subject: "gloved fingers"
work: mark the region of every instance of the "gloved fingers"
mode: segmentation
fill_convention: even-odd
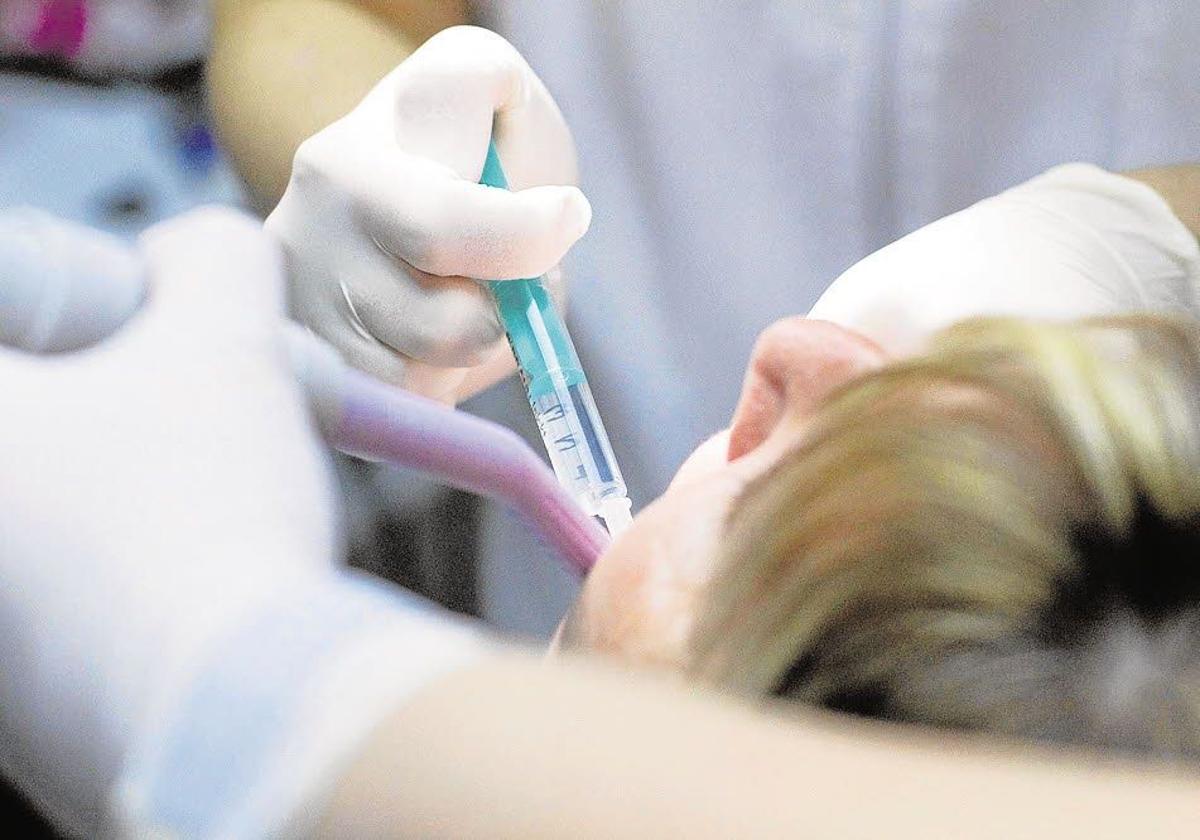
[[[508,341],[496,345],[484,361],[468,370],[454,395],[454,403],[464,401],[512,374],[518,368]]]
[[[1074,163],[1057,166],[1034,178],[991,199],[991,203],[1012,205],[1075,221],[1074,228],[1085,227],[1108,247],[1097,249],[1123,265],[1130,288],[1140,293],[1142,308],[1193,311],[1199,302],[1196,285],[1200,277],[1200,248],[1196,239],[1175,214],[1163,196],[1141,180],[1106,171],[1091,164]],[[1056,230],[1050,223],[1046,228],[1049,233]]]
[[[509,279],[539,276],[560,261],[570,247],[586,232],[591,220],[591,207],[578,188],[566,186],[541,186],[513,192],[446,177],[443,166],[419,164],[380,154],[369,185],[355,185],[361,222],[380,246],[390,254],[401,255],[417,269],[437,276],[461,276],[479,279]]]
[[[423,396],[453,405],[460,391],[460,385],[470,372],[465,368],[432,365],[409,358],[383,343],[370,334],[357,321],[356,316],[335,320],[326,319],[322,324],[336,324],[333,328],[315,327],[314,332],[329,343],[348,365],[390,384],[407,389]]]
[[[445,405],[453,407],[459,401],[462,384],[470,372],[469,368],[450,368],[431,365],[413,360],[406,371],[403,387],[407,390]]]
[[[431,38],[379,85],[363,103],[361,117],[377,122],[375,130],[409,154],[444,163],[461,178],[473,182],[480,178],[495,114],[502,160],[513,188],[576,183],[577,173],[574,145],[562,115],[546,88],[517,50],[498,34],[477,27],[461,26],[446,29]]]
[[[346,294],[362,326],[378,340],[408,358],[439,367],[470,367],[482,361],[503,335],[492,298],[483,284],[464,277],[431,275],[381,253],[375,270],[352,278]],[[409,281],[397,283],[396,270],[407,273]]]
[[[211,339],[223,334],[261,336],[277,332],[283,310],[283,272],[280,251],[258,222],[236,211],[216,207],[200,209],[153,227],[139,239],[150,284],[142,319],[179,333],[189,333]]]
[[[341,318],[313,321],[310,328],[316,335],[330,344],[348,365],[390,384],[403,387],[410,361],[372,336],[358,323],[355,316],[350,316],[354,320]]]
[[[140,257],[132,247],[112,236],[31,208],[17,208],[0,213],[0,344],[35,353],[74,351],[91,345],[116,332],[140,304],[145,289]]]
[[[327,277],[323,283],[294,285],[289,296],[290,315],[328,345],[348,364],[383,381],[397,385],[403,384],[408,360],[370,334],[360,320],[347,285],[332,277]],[[362,271],[372,271],[386,273],[390,282],[396,282],[396,267],[386,255],[372,250],[364,249],[360,258],[347,262],[347,266]]]
[[[1132,311],[1193,311],[1194,292],[1185,254],[1196,249],[1162,200],[1138,184],[1089,165],[1073,164],[1053,169],[1021,185],[918,229],[852,266],[828,288],[809,313],[812,318],[830,320],[865,334],[897,356],[919,351],[932,334],[965,318],[979,316],[1013,316],[1059,320]]]
[[[578,165],[574,143],[564,117],[540,78],[533,76],[529,82],[532,94],[524,103],[499,110],[496,114],[493,135],[507,179],[513,189],[523,189],[535,186],[579,183]]]
[[[554,266],[542,275],[543,284],[547,289],[556,308],[561,314],[565,315],[568,307],[568,286],[562,264]]]

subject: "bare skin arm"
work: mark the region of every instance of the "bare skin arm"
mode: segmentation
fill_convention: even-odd
[[[391,716],[340,782],[319,833],[327,837],[647,838],[824,837],[1120,838],[1189,836],[1200,813],[1200,777],[1160,768],[1023,748],[1004,747],[965,737],[869,723],[853,724],[817,712],[762,712],[707,693],[571,661],[544,662],[509,655],[430,686]]]
[[[1171,207],[1175,214],[1196,237],[1200,240],[1200,163],[1182,164],[1142,169],[1123,173],[1127,176],[1144,182],[1162,195]]]
[[[267,211],[279,200],[288,182],[295,151],[302,141],[351,110],[374,85],[427,38],[444,27],[466,22],[466,0],[217,0],[213,51],[209,63],[209,82],[218,131],[260,209]]]

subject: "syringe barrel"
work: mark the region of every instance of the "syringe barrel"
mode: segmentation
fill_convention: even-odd
[[[561,483],[571,491],[589,514],[598,515],[603,510],[602,502],[627,496],[626,488],[576,352],[566,328],[540,278],[489,282],[490,288],[553,467]],[[479,183],[498,188],[509,188],[493,142],[489,146]]]
[[[553,304],[548,291],[540,279],[520,279],[508,281],[494,281],[488,284],[531,401],[554,391],[554,372],[569,385],[585,382],[581,365],[568,332]]]
[[[560,378],[551,390],[539,397],[531,397],[530,401],[553,468],[560,481],[572,492],[589,515],[600,515],[606,501],[627,496],[626,487],[606,433],[598,414],[589,387],[585,381],[567,386]]]
[[[490,285],[531,405],[555,472],[591,515],[599,514],[602,500],[626,494],[626,488],[572,341],[543,284],[537,280],[494,281]]]

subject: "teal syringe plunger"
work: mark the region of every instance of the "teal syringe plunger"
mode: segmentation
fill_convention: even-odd
[[[630,522],[630,505],[626,487],[569,334],[541,278],[489,281],[489,286],[519,368],[519,372],[553,468],[560,482],[573,494],[589,515],[600,516],[614,536]],[[480,184],[507,190],[509,186],[493,142],[489,146]]]

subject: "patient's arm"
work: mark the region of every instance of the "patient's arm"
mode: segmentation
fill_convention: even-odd
[[[541,662],[509,655],[442,680],[397,709],[344,776],[324,816],[323,837],[647,838],[834,837],[1110,838],[1183,836],[1194,830],[1200,796],[1200,777],[1105,759],[1101,762],[1023,748],[1018,751],[943,732],[927,735],[882,724],[848,724],[817,712],[762,713],[696,689],[643,680],[577,661]]]
[[[218,131],[261,209],[272,208],[287,187],[295,151],[302,141],[348,112],[377,82],[437,30],[466,21],[465,0],[218,0],[213,49],[209,63],[209,82]]]

